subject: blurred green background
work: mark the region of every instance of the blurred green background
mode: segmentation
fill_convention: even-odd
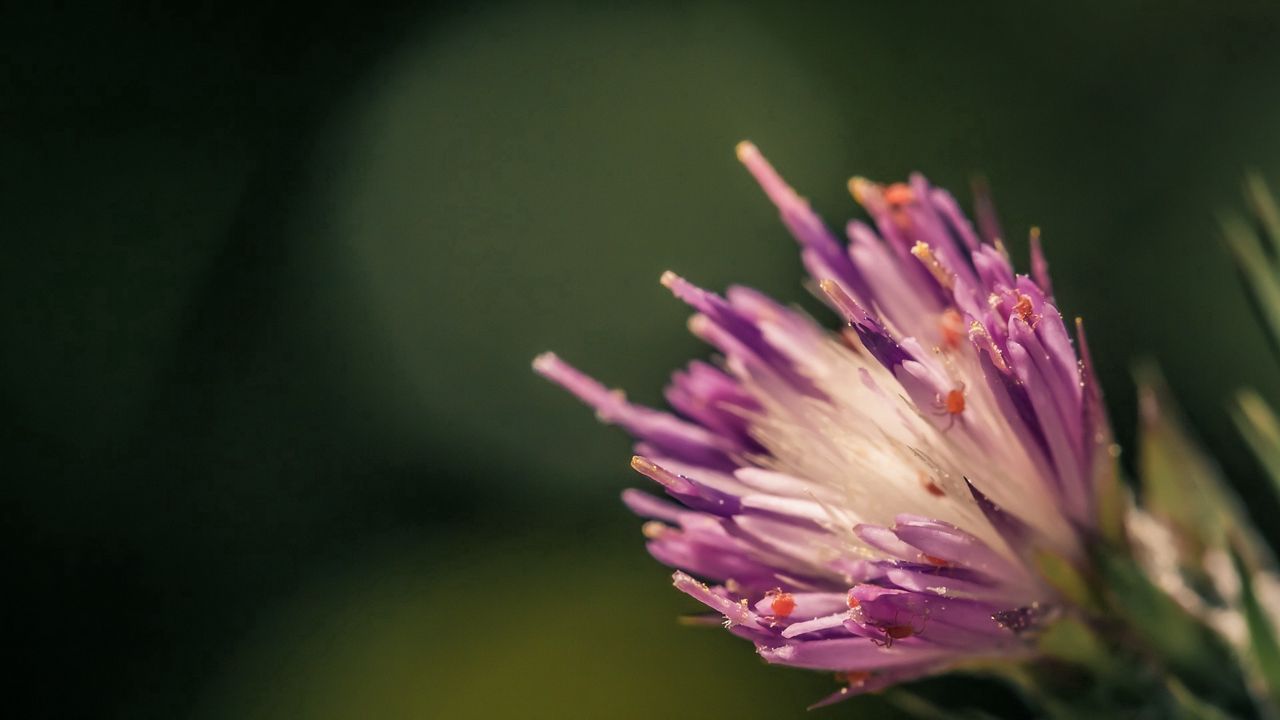
[[[833,223],[857,212],[843,185],[851,173],[890,180],[918,168],[968,201],[967,179],[988,175],[1020,262],[1028,225],[1042,226],[1060,303],[1086,320],[1121,440],[1133,437],[1132,359],[1152,355],[1272,539],[1280,536],[1275,507],[1223,411],[1229,392],[1247,384],[1280,401],[1280,374],[1217,234],[1215,212],[1240,206],[1238,183],[1248,168],[1280,180],[1280,7],[1268,2],[898,3],[505,3],[435,6],[398,1],[382,4],[229,3],[7,8],[0,26],[0,149],[3,321],[4,524],[8,565],[5,643],[18,664],[13,702],[45,716],[253,718],[446,717],[794,717],[833,686],[826,677],[764,667],[743,642],[673,621],[692,607],[642,549],[637,522],[616,501],[631,476],[627,440],[528,371],[530,357],[547,348],[654,403],[669,369],[702,350],[683,330],[686,313],[655,281],[669,267],[711,288],[739,281],[800,301],[799,264],[775,213],[732,157],[734,142],[751,137]],[[964,702],[983,686],[957,679],[924,685],[935,700]],[[889,713],[882,700],[823,711],[830,716]]]

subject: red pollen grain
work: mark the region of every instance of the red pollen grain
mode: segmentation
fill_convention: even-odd
[[[949,308],[942,315],[939,323],[940,327],[941,341],[943,347],[952,350],[957,349],[966,337],[963,317],[954,309]]]
[[[884,199],[891,207],[900,207],[914,201],[914,193],[910,187],[903,183],[895,183],[888,186],[884,192]]]
[[[943,567],[951,565],[949,561],[943,558],[926,554],[920,556],[927,563],[934,566]]]
[[[838,679],[853,687],[861,687],[871,676],[870,671],[848,671],[837,676]]]
[[[957,415],[964,412],[966,405],[964,393],[960,390],[950,390],[945,399],[945,408],[947,412],[952,415]]]
[[[793,596],[789,593],[780,593],[773,597],[771,605],[772,611],[775,617],[783,618],[787,617],[793,613],[796,606],[796,602]]]
[[[1033,312],[1032,302],[1029,296],[1023,294],[1019,296],[1012,310],[1025,322],[1031,323]]]
[[[850,609],[855,609],[859,607],[860,603],[859,599],[851,595],[847,599],[847,604]]]

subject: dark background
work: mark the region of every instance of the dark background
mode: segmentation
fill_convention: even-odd
[[[833,223],[857,212],[843,185],[851,173],[890,180],[918,168],[968,201],[967,178],[979,171],[990,177],[1017,260],[1025,260],[1027,226],[1041,225],[1064,311],[1085,316],[1121,441],[1133,439],[1132,360],[1155,357],[1203,437],[1273,538],[1277,508],[1224,413],[1231,391],[1249,385],[1280,401],[1280,374],[1217,234],[1215,213],[1241,207],[1238,182],[1248,168],[1280,180],[1280,8],[1265,2],[938,3],[657,3],[605,9],[598,3],[307,5],[233,3],[6,7],[0,23],[0,286],[6,587],[4,646],[17,663],[10,703],[41,716],[204,717],[791,717],[833,686],[827,677],[764,667],[743,642],[672,621],[692,606],[642,550],[637,525],[615,498],[629,483],[627,440],[528,371],[530,357],[549,347],[644,401],[657,401],[666,372],[701,349],[682,329],[686,313],[655,281],[669,267],[711,288],[739,281],[800,301],[799,264],[775,213],[732,157],[734,142],[751,137]],[[981,686],[958,679],[924,685],[932,698],[966,700]]]

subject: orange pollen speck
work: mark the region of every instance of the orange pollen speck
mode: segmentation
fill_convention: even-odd
[[[961,342],[968,337],[963,319],[959,312],[954,309],[949,308],[942,314],[940,322],[941,341],[944,348],[953,349],[959,347]]]
[[[850,595],[847,600],[848,607],[851,609],[857,609],[860,605],[860,601],[854,596]]]
[[[951,563],[946,559],[926,554],[924,554],[920,557],[927,563],[935,566],[942,567],[949,566]]]
[[[839,341],[847,348],[859,354],[862,352],[862,348],[861,341],[856,332],[848,328],[844,328],[838,335]]]
[[[910,187],[903,183],[895,183],[888,186],[885,190],[883,195],[886,202],[893,207],[899,207],[910,203],[914,201],[914,193]]]
[[[959,390],[950,390],[945,399],[945,406],[946,412],[952,415],[963,413],[966,407],[965,397],[963,391]]]
[[[774,617],[784,618],[790,615],[795,610],[796,602],[793,596],[789,593],[780,593],[773,597],[771,606]]]
[[[846,682],[849,686],[860,687],[871,677],[870,671],[848,671],[837,676],[837,679]]]
[[[1033,310],[1032,302],[1029,296],[1024,294],[1019,296],[1012,310],[1025,322],[1030,323],[1032,318]]]

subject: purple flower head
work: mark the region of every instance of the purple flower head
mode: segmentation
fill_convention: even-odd
[[[668,272],[661,282],[695,311],[689,328],[721,354],[718,366],[696,361],[674,375],[666,396],[675,413],[637,406],[549,353],[536,358],[534,368],[637,438],[632,467],[657,483],[674,502],[630,489],[622,498],[641,517],[651,554],[676,569],[674,584],[721,616],[727,629],[753,642],[768,662],[840,673],[846,684],[830,701],[944,670],[964,661],[1029,656],[1034,632],[1061,602],[1034,567],[1037,552],[1079,561],[1096,526],[1094,472],[1108,436],[1088,360],[1081,361],[1054,301],[1037,237],[1032,233],[1033,276],[1015,275],[986,198],[979,197],[980,232],[975,230],[952,197],[915,174],[906,184],[881,185],[855,177],[849,188],[872,222],[851,221],[842,242],[751,144],[743,142],[737,154],[776,206],[797,243],[815,289],[848,327],[831,333],[800,312],[744,287],[732,287],[721,297]]]

